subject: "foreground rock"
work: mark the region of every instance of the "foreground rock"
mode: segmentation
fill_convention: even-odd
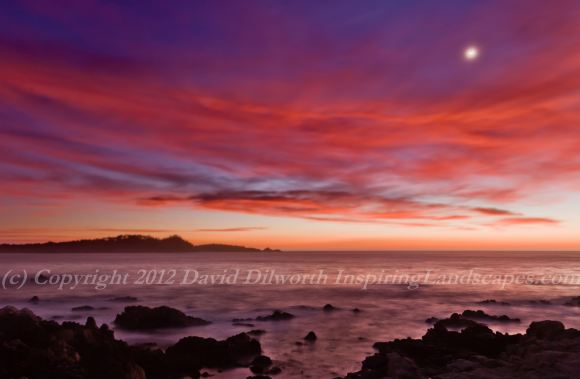
[[[69,322],[59,324],[53,321],[42,320],[30,311],[7,307],[0,310],[0,378],[55,379],[176,379],[188,376],[195,379],[200,377],[200,369],[205,368],[227,369],[225,368],[247,366],[262,350],[259,342],[242,333],[222,341],[210,338],[186,337],[164,351],[146,346],[129,346],[124,342],[115,339],[111,330],[105,325],[98,327],[93,317],[88,319],[86,325]],[[264,362],[264,358],[257,364]]]
[[[373,346],[379,351],[363,361],[361,370],[347,375],[346,379],[377,379],[381,378],[420,379],[424,378],[443,379],[453,379],[468,378],[472,379],[511,378],[543,379],[548,378],[577,378],[580,372],[580,331],[573,329],[565,329],[563,324],[557,321],[532,322],[524,335],[510,335],[494,332],[486,326],[480,324],[469,326],[461,331],[449,331],[441,324],[437,324],[420,339],[408,339],[377,343]]]
[[[55,322],[42,320],[31,312],[10,307],[6,307],[0,310],[0,378],[57,379],[95,378],[146,379],[146,373],[132,358],[129,346],[123,342],[115,340],[111,331],[105,326],[98,328],[92,319],[86,326],[75,323],[67,322],[60,325]]]
[[[252,358],[261,353],[261,347],[258,341],[249,337],[246,333],[242,333],[222,341],[218,341],[212,338],[190,337],[185,337],[172,346],[167,349],[165,355],[170,366],[175,367],[179,367],[184,374],[192,376],[204,367],[213,368],[228,368],[246,365],[250,362]]]
[[[211,323],[205,320],[185,315],[184,313],[176,309],[164,306],[153,308],[142,306],[130,306],[125,308],[123,312],[117,315],[114,322],[121,328],[128,330],[147,330],[169,328],[180,328],[184,327],[206,325]]]

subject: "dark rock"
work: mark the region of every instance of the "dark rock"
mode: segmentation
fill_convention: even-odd
[[[562,335],[565,329],[563,323],[556,321],[544,320],[546,321],[532,322],[526,331],[526,335],[534,337],[540,339],[552,339],[558,337]]]
[[[93,317],[88,317],[85,324],[86,327],[92,329],[96,329],[98,328],[95,320]]]
[[[0,310],[0,378],[59,379],[97,379],[104,378],[127,379],[146,379],[145,370],[133,360],[130,348],[125,342],[114,340],[112,333],[96,328],[89,321],[89,326],[84,326],[71,322],[66,322],[61,325],[53,321],[42,320],[26,309],[20,310],[10,307],[6,307]]]
[[[249,376],[245,379],[271,379],[271,377],[266,375],[257,375],[253,376]]]
[[[311,342],[313,342],[317,340],[317,335],[312,331],[310,331],[304,338],[304,340]]]
[[[249,327],[253,327],[256,325],[252,323],[237,322],[232,323],[233,326],[240,326]]]
[[[212,338],[190,337],[183,338],[166,350],[166,354],[171,366],[180,368],[182,374],[188,375],[192,372],[197,372],[201,367],[218,368],[223,368],[236,367],[244,364],[245,360],[253,358],[261,353],[261,348],[260,344],[257,340],[250,338],[246,333],[242,333],[222,341],[218,341]]]
[[[424,321],[427,323],[433,323],[437,326],[441,326],[447,328],[452,328],[459,329],[478,325],[482,321],[487,321],[507,323],[519,323],[521,319],[515,318],[511,318],[506,315],[497,316],[487,314],[481,310],[474,311],[472,310],[465,310],[462,314],[454,313],[448,318],[440,320],[434,317],[429,318]]]
[[[522,321],[518,318],[511,318],[507,315],[503,315],[499,316],[486,314],[484,311],[480,310],[475,311],[471,310],[466,310],[461,314],[465,318],[475,320],[481,320],[501,322],[511,322],[518,323]]]
[[[264,316],[260,316],[255,319],[258,321],[276,321],[289,320],[295,317],[295,316],[287,312],[281,311],[280,310],[276,310],[270,315]]]
[[[86,305],[84,306],[73,307],[71,310],[74,312],[92,311],[96,309],[95,308],[91,306]]]
[[[234,323],[243,322],[252,321],[255,319],[249,318],[236,318],[232,319],[232,322]]]
[[[268,357],[263,355],[261,355],[254,358],[250,365],[250,369],[253,373],[260,374],[264,374],[272,364],[272,360]]]
[[[499,305],[506,306],[510,305],[510,303],[502,301],[497,301],[494,299],[485,299],[487,300],[480,301],[476,304],[489,305]]]
[[[355,308],[351,310],[353,311],[351,312],[355,313],[359,313],[362,311],[358,308]]]
[[[473,320],[466,318],[461,315],[457,313],[453,313],[449,318],[438,320],[436,318],[430,318],[433,320],[437,320],[435,323],[435,327],[441,326],[445,328],[453,328],[457,329],[470,327],[471,326],[476,326],[480,324]],[[425,321],[430,320],[429,318]]]
[[[580,296],[575,296],[577,297],[574,297],[565,302],[564,305],[569,306],[579,307],[580,305]]]
[[[272,366],[267,372],[267,374],[272,375],[277,375],[281,373],[282,371],[282,369],[281,368],[277,366]]]
[[[264,334],[267,332],[264,330],[259,329],[255,329],[247,332],[248,335],[255,336],[259,336]]]
[[[542,321],[531,323],[525,335],[511,335],[494,332],[486,326],[477,323],[460,331],[448,331],[441,323],[437,323],[420,339],[406,339],[375,343],[374,346],[378,352],[364,360],[360,371],[348,374],[345,378],[352,379],[406,378],[474,379],[509,378],[570,378],[577,377],[580,370],[580,331],[573,329],[565,329],[564,325],[557,321]],[[455,318],[463,316],[457,314]]]
[[[326,304],[325,306],[324,304],[323,311],[328,312],[337,310],[339,308],[337,308],[330,304]]]
[[[205,325],[210,323],[205,320],[185,315],[184,313],[176,309],[164,306],[153,308],[142,306],[130,306],[125,308],[123,312],[117,315],[115,320],[115,324],[124,329],[131,330],[146,330],[168,328],[175,328]]]
[[[539,300],[530,300],[529,303],[535,305],[551,305],[552,303],[552,302],[548,300],[541,299]]]
[[[38,304],[40,300],[38,296],[35,296],[31,297],[28,301],[29,303],[34,304]]]

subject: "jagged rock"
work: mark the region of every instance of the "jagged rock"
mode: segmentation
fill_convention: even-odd
[[[262,335],[266,333],[266,331],[261,329],[255,329],[247,332],[248,335],[254,336],[258,336]]]
[[[115,324],[124,329],[131,330],[146,330],[168,328],[177,328],[191,326],[207,325],[209,322],[205,320],[185,315],[184,313],[176,309],[164,306],[153,308],[142,306],[130,306],[125,308],[123,312],[117,315],[115,320]]]
[[[565,328],[562,322],[557,321],[545,320],[546,321],[532,322],[526,331],[526,335],[541,339],[552,339],[559,336],[564,332]]]
[[[71,322],[66,322],[61,325],[53,321],[44,321],[28,310],[6,307],[0,310],[0,378],[57,379],[96,379],[105,378],[128,379],[146,379],[145,371],[132,359],[130,347],[122,341],[116,341],[108,329],[96,328],[96,324],[90,321],[84,326]]]
[[[449,331],[439,322],[420,339],[408,339],[377,343],[373,346],[379,351],[364,360],[360,371],[348,374],[347,379],[413,378],[461,379],[524,378],[542,379],[570,378],[577,377],[580,370],[580,331],[573,329],[565,329],[563,324],[557,321],[543,321],[531,323],[525,335],[510,335],[494,332],[485,325],[479,324],[469,326],[461,331]]]

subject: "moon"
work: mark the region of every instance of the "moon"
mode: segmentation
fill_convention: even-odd
[[[479,55],[479,49],[475,46],[468,46],[464,51],[464,58],[469,61],[472,61],[476,59]]]

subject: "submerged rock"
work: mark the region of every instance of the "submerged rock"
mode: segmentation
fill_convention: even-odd
[[[74,312],[91,311],[95,310],[95,308],[91,306],[87,305],[84,305],[84,306],[73,307],[71,310]]]
[[[339,309],[330,304],[327,304],[323,306],[323,311],[328,312],[334,311]]]
[[[38,304],[40,300],[38,296],[35,296],[31,297],[28,301],[28,303],[34,304]]]
[[[580,296],[575,296],[577,297],[574,297],[565,302],[564,305],[569,306],[579,307],[580,305]]]
[[[485,299],[487,300],[480,301],[476,304],[489,305],[498,305],[507,306],[511,304],[509,302],[501,301],[497,301],[494,299]]]
[[[131,330],[146,330],[168,328],[176,328],[205,325],[211,322],[199,318],[188,316],[176,309],[164,306],[153,308],[142,306],[130,306],[125,308],[123,312],[117,315],[115,320],[115,324],[124,329]]]
[[[311,342],[313,342],[317,340],[317,336],[314,331],[310,331],[304,338],[304,340]]]
[[[265,373],[268,369],[268,368],[272,366],[273,362],[272,361],[269,357],[262,355],[255,357],[251,363],[250,368],[252,372],[257,374],[261,374]]]
[[[529,300],[528,302],[533,305],[551,305],[552,303],[551,301],[542,299],[538,299],[540,300]]]
[[[494,315],[490,315],[481,310],[473,311],[475,310],[465,310],[462,314],[454,313],[448,318],[444,319],[439,319],[435,317],[431,317],[425,320],[426,323],[434,324],[448,328],[452,328],[459,329],[478,325],[482,321],[488,321],[506,323],[518,323],[522,321],[518,318],[511,318],[506,315],[502,315],[498,316]]]
[[[295,316],[287,312],[281,311],[279,310],[275,310],[271,315],[263,316],[259,316],[255,319],[258,321],[274,321],[289,320],[295,317]]]
[[[114,302],[120,302],[124,303],[135,302],[139,301],[137,297],[129,296],[122,296],[120,297],[116,297],[109,300],[109,301]]]
[[[518,323],[522,321],[518,318],[511,318],[506,315],[495,316],[497,315],[490,315],[481,310],[465,310],[461,315],[465,318],[477,320],[483,320],[501,322],[511,322]]]

